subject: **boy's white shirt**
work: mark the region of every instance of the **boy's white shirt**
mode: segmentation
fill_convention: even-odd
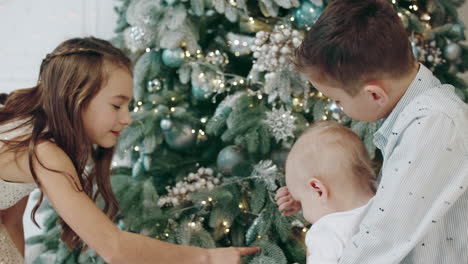
[[[398,264],[457,263],[468,263],[468,168],[468,105],[459,99],[451,85],[444,85],[425,67],[421,65],[418,73],[409,88],[374,136],[374,142],[381,151],[384,159],[379,187],[367,214],[362,219],[358,233],[354,235],[343,251],[339,264]]]
[[[345,246],[351,238],[358,230],[360,221],[372,202],[372,198],[368,203],[363,206],[348,211],[329,214],[321,218],[311,226],[306,235],[305,241],[307,248],[307,264],[337,264],[339,261]]]

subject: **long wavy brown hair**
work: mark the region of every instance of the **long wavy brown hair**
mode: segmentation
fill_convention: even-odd
[[[108,73],[104,64],[109,63],[125,69],[131,74],[131,62],[124,53],[107,41],[91,37],[70,39],[60,44],[52,53],[48,54],[41,64],[38,84],[31,88],[17,90],[8,95],[0,95],[0,103],[5,104],[0,109],[0,126],[15,120],[26,120],[21,124],[11,130],[24,126],[32,127],[32,133],[21,140],[3,140],[8,150],[17,153],[28,150],[30,171],[37,184],[41,188],[33,164],[33,157],[37,160],[36,147],[40,142],[51,140],[67,154],[73,163],[78,175],[79,184],[64,172],[60,172],[70,178],[76,190],[84,192],[95,201],[98,197],[102,197],[104,204],[103,211],[113,220],[119,211],[117,200],[111,189],[110,176],[110,165],[114,148],[105,148],[93,145],[85,135],[82,119],[82,114],[91,101],[105,84],[108,78]],[[82,249],[84,245],[78,235],[60,218],[62,229],[61,238],[68,247]],[[36,225],[35,215],[43,199],[42,191],[39,200],[32,211],[31,218]],[[86,166],[91,164],[90,168],[85,170]]]

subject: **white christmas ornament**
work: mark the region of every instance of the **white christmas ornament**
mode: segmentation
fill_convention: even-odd
[[[292,64],[294,50],[299,46],[303,39],[303,35],[297,30],[288,25],[276,25],[271,33],[263,31],[257,32],[252,49],[255,60],[252,69],[258,71],[262,72],[266,71],[273,72],[284,70],[292,70],[293,62]]]
[[[266,112],[267,118],[265,122],[269,127],[272,134],[275,138],[277,142],[282,140],[286,140],[290,137],[294,137],[293,133],[296,128],[295,122],[296,118],[291,114],[291,110],[286,110],[282,107],[278,109],[273,108],[272,111]]]

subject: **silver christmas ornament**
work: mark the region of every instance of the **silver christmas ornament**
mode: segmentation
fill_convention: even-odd
[[[452,61],[457,61],[460,57],[462,53],[462,50],[459,44],[451,42],[453,43],[449,43],[444,49],[444,55],[447,60]]]
[[[161,81],[157,80],[159,79],[153,79],[155,80],[148,81],[147,86],[147,91],[151,93],[154,92],[161,90],[162,84],[161,86]]]

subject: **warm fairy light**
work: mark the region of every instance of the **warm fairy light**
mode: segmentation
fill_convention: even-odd
[[[225,234],[227,234],[231,231],[229,230],[231,229],[227,228],[224,230]]]
[[[139,151],[139,147],[137,146],[135,146],[134,149],[135,151]]]
[[[242,79],[238,82],[241,84],[245,83],[244,82],[244,80]]]
[[[135,107],[133,111],[134,112],[138,112],[139,108],[137,107]]]
[[[205,132],[204,131],[200,129],[199,132],[200,135],[204,136],[205,134]]]
[[[170,110],[171,112],[175,112],[175,107],[171,107]]]
[[[224,225],[225,227],[229,226],[229,222],[227,221],[223,221],[222,225],[223,223],[223,227]]]
[[[207,202],[203,200],[204,201],[201,201],[202,206],[203,205],[206,205],[207,203]]]
[[[238,207],[241,209],[245,208],[244,207],[242,203],[239,203]]]
[[[147,49],[144,51],[149,52],[152,50],[150,48],[145,48]]]
[[[189,224],[189,227],[194,228],[196,227],[196,223],[194,222],[189,222],[188,226]]]
[[[139,106],[141,106],[143,104],[142,101],[138,101],[137,104]]]
[[[260,101],[263,97],[262,94],[258,94],[257,97]]]
[[[248,19],[250,24],[254,24],[255,22],[253,17],[249,17],[249,19]]]
[[[211,202],[213,201],[213,198],[212,197],[208,197],[208,201]]]
[[[234,45],[239,45],[240,41],[238,40],[234,40]]]
[[[171,101],[175,101],[177,99],[175,97],[171,97]]]
[[[197,132],[195,131],[197,130],[193,129],[191,130],[192,134],[195,134]]]
[[[169,234],[167,233],[163,234],[167,237],[169,237]]]
[[[308,230],[305,226],[302,230],[303,233],[304,231],[304,233],[308,231]]]
[[[421,20],[426,21],[430,21],[431,20],[431,16],[427,13],[423,13],[425,14],[421,15]]]
[[[207,122],[207,118],[206,117],[202,117],[204,118],[201,118],[200,122],[201,120],[201,124],[202,122],[203,124]]]

